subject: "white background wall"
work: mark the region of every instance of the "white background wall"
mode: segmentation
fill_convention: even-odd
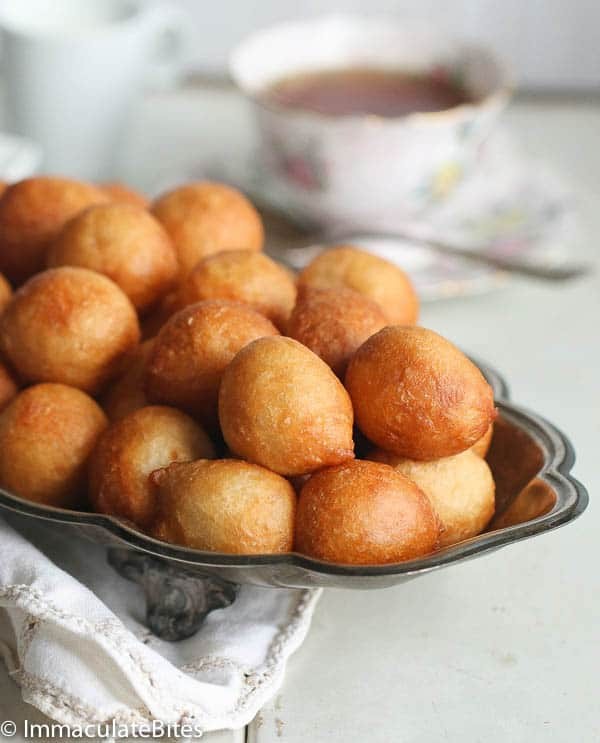
[[[189,11],[197,37],[196,48],[190,61],[194,67],[204,70],[216,70],[224,68],[229,49],[250,30],[284,19],[342,10],[367,13],[388,13],[425,19],[460,36],[473,38],[491,45],[509,62],[522,86],[533,88],[588,88],[600,90],[600,0],[369,0],[243,0],[172,0]]]

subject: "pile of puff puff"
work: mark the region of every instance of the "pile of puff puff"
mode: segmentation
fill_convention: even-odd
[[[202,182],[177,187],[149,204],[143,196],[120,184],[96,186],[63,178],[34,177],[5,188],[0,203],[0,487],[23,498],[56,507],[93,510],[122,518],[157,538],[201,550],[242,554],[280,553],[294,550],[326,561],[350,564],[393,563],[417,557],[480,533],[494,514],[494,482],[485,458],[496,413],[491,388],[475,365],[447,340],[417,324],[418,300],[407,276],[397,266],[354,246],[335,246],[321,253],[297,276],[262,252],[265,234],[259,213],[239,191],[218,183]]]

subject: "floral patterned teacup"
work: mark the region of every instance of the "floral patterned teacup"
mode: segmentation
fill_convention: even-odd
[[[408,224],[434,203],[445,200],[474,165],[481,144],[485,141],[510,93],[507,73],[488,51],[455,41],[425,26],[393,19],[336,15],[278,25],[252,34],[233,51],[230,64],[231,74],[239,87],[252,101],[257,114],[261,140],[260,164],[265,194],[278,207],[298,219],[326,229],[363,228],[395,229]],[[267,104],[262,94],[274,83],[296,73],[351,67],[393,69],[420,74],[447,75],[465,88],[473,102],[433,113],[412,113],[397,117],[383,117],[369,114],[331,115]]]

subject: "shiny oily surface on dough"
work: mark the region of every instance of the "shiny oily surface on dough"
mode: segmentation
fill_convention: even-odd
[[[77,507],[81,505],[85,488],[87,461],[99,437],[108,425],[106,417],[95,401],[82,391],[62,384],[39,384],[23,390],[0,415],[0,487],[27,499],[52,506]]]
[[[44,268],[47,248],[67,221],[88,206],[108,201],[108,196],[100,189],[90,184],[70,179],[46,176],[37,176],[14,183],[6,189],[0,198],[0,271],[16,286]]]
[[[280,330],[284,330],[296,299],[296,285],[289,271],[261,252],[246,250],[231,250],[209,256],[201,261],[193,270],[178,291],[177,302],[179,307],[187,306],[196,302],[211,299],[224,299],[241,302],[248,305],[272,321]]]
[[[296,496],[291,484],[282,477],[260,466],[233,459],[222,459],[173,464],[152,474],[152,480],[157,490],[158,516],[153,532],[158,538],[196,549],[237,554],[263,554],[288,552],[292,549]]]
[[[178,256],[182,280],[187,276],[204,257],[226,250],[244,250],[261,251],[264,243],[264,229],[260,215],[248,199],[240,192],[224,184],[206,181],[186,184],[162,195],[152,204],[151,211],[163,225],[171,237]]]
[[[178,264],[176,254],[170,239],[162,225],[144,208],[122,203],[110,203],[91,207],[78,214],[66,224],[50,245],[47,256],[47,267],[78,266],[96,271],[113,280],[129,298],[139,312],[144,312],[166,294],[175,284],[178,274]]]
[[[215,458],[214,448],[208,436],[195,421],[181,411],[165,406],[148,406],[135,411],[109,427],[101,437],[90,459],[89,472],[89,496],[94,509],[99,512],[121,516],[130,520],[142,527],[148,526],[155,517],[156,507],[155,492],[148,476],[154,471],[176,461],[187,461],[203,458]]]
[[[354,458],[354,445],[352,437],[353,411],[347,392],[328,366],[307,348],[293,339],[280,336],[260,339],[247,346],[238,353],[223,374],[219,396],[219,418],[226,443],[237,455],[284,475],[300,475]]]
[[[306,287],[301,291],[287,326],[287,335],[301,342],[327,363],[339,377],[343,377],[350,359],[357,349],[372,335],[387,325],[386,317],[379,305],[366,297],[348,289],[318,289]]]
[[[101,404],[110,421],[115,422],[121,419],[130,413],[149,404],[144,389],[145,366],[154,340],[148,340],[138,346],[133,354],[125,371],[120,377],[109,386],[101,400]]]
[[[494,431],[494,424],[492,423],[489,427],[485,434],[471,447],[471,450],[481,458],[485,458],[488,452],[491,445],[492,440]]]
[[[324,469],[312,475],[302,488],[297,509],[295,546],[297,551],[329,562],[345,564],[382,564],[400,562],[430,553],[438,546],[440,524],[430,502],[417,485],[388,465],[360,459],[334,467]]]
[[[496,415],[492,390],[477,367],[451,343],[433,331],[420,327],[392,326],[383,329],[366,341],[351,359],[344,381],[353,402],[357,425],[366,437],[382,449],[410,459],[429,460],[457,454],[473,445],[485,434]]]
[[[298,276],[298,286],[327,289],[344,287],[353,290],[374,301],[381,307],[386,316],[388,324],[412,325],[417,321],[419,312],[419,301],[408,275],[393,263],[353,246],[343,245],[329,248],[315,258]]]
[[[477,535],[483,531],[494,515],[495,503],[495,484],[489,467],[483,459],[470,449],[457,455],[427,462],[402,459],[380,450],[372,453],[372,459],[389,464],[402,474],[417,484],[429,499],[442,524],[443,528],[440,539],[440,547],[448,546]]]
[[[32,278],[16,292],[9,306],[0,318],[0,346],[5,355],[19,373],[30,382],[54,382],[68,384],[92,393],[98,392],[103,385],[121,372],[129,354],[133,352],[139,343],[140,333],[137,315],[132,304],[122,291],[108,278],[87,269],[71,267],[61,267],[43,272]]]
[[[213,300],[196,304],[182,310],[169,319],[155,339],[146,362],[145,383],[145,392],[150,401],[179,407],[197,416],[209,427],[216,426],[219,387],[224,370],[239,350],[255,339],[265,336],[278,335],[278,331],[269,320],[245,305],[223,300]]]

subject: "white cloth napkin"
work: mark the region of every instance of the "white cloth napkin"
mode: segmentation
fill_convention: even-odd
[[[21,534],[0,518],[0,654],[22,690],[23,699],[59,722],[69,725],[127,724],[141,726],[157,719],[166,724],[192,724],[205,731],[240,727],[249,722],[281,685],[288,656],[303,642],[319,595],[319,590],[290,590],[242,586],[233,605],[209,614],[198,635],[175,644],[154,638],[143,624],[144,599],[138,586],[118,576],[106,562],[106,549],[53,526],[40,526],[29,519],[10,519]]]

